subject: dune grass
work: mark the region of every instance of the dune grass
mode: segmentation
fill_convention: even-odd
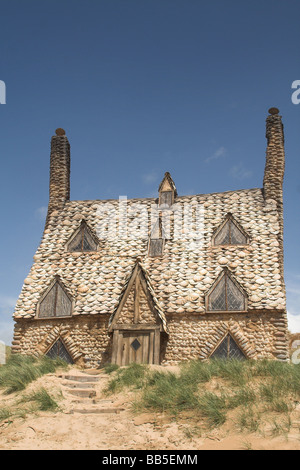
[[[29,384],[46,374],[53,373],[59,368],[67,368],[68,364],[58,359],[54,360],[44,356],[37,358],[31,356],[15,355],[11,355],[6,364],[0,368],[0,387],[6,395],[25,390]],[[25,418],[28,413],[40,411],[56,411],[58,407],[57,401],[51,396],[45,388],[41,388],[36,391],[26,395],[21,396],[17,395],[18,398],[9,406],[0,407],[0,421],[11,420],[17,417],[21,417]]]
[[[45,356],[37,358],[30,356],[16,355],[12,355],[4,366],[0,368],[0,388],[4,389],[6,394],[10,394],[16,392],[24,390],[29,383],[46,374],[55,372],[56,369],[60,367],[66,368],[67,364],[59,359],[53,360]]]
[[[113,379],[109,383],[105,391],[106,394],[115,393],[127,387],[133,387],[138,389],[142,388],[146,375],[147,370],[147,366],[136,364],[132,364],[126,368],[119,368],[115,369],[115,375]],[[112,372],[111,368],[109,372]]]
[[[52,397],[46,389],[42,387],[36,391],[22,397],[19,403],[33,403],[39,411],[56,411],[58,408],[58,404],[56,400]]]
[[[140,390],[135,406],[136,410],[148,410],[168,413],[173,416],[177,416],[184,412],[189,412],[196,418],[204,418],[211,427],[219,426],[225,423],[230,410],[237,410],[237,424],[239,428],[254,432],[258,430],[263,416],[265,412],[284,414],[286,422],[289,422],[289,414],[300,400],[300,366],[273,361],[228,361],[214,360],[209,362],[192,361],[182,364],[179,373],[153,370],[147,366],[134,364],[127,367],[118,369],[109,382],[106,393],[116,393],[125,388]]]
[[[12,421],[16,418],[21,418],[25,419],[28,414],[35,413],[39,411],[45,411],[54,412],[58,410],[59,406],[56,400],[49,393],[46,389],[42,387],[36,391],[26,395],[22,396],[10,406],[7,406],[0,408],[0,423],[4,421]]]
[[[104,367],[104,370],[106,374],[110,374],[114,372],[119,369],[119,366],[116,364],[109,364]]]

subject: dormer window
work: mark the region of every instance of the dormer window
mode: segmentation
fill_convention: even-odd
[[[245,245],[249,243],[249,238],[245,232],[239,224],[233,218],[232,214],[228,214],[225,221],[222,224],[216,231],[213,237],[213,245],[217,246],[220,245]]]
[[[67,292],[58,276],[56,280],[45,293],[42,298],[38,305],[38,309],[37,314],[38,318],[47,318],[68,317],[72,315],[72,300],[70,296]]]
[[[207,311],[214,312],[223,312],[242,311],[246,311],[247,307],[247,297],[245,293],[242,289],[233,278],[229,271],[226,269],[223,273],[218,279],[212,287],[206,297],[206,305]]]
[[[162,221],[162,216],[160,213],[158,219],[153,228],[151,232],[149,243],[149,252],[148,250],[149,257],[159,257],[163,256],[164,246],[165,240]]]
[[[79,228],[72,237],[68,244],[68,252],[93,252],[97,251],[97,247],[98,245],[96,236],[92,232],[92,231],[88,226],[84,220]]]
[[[150,239],[149,244],[149,257],[159,257],[163,256],[164,242],[165,241],[161,238],[162,239]]]
[[[177,192],[175,184],[170,174],[171,173],[166,172],[164,178],[161,183],[159,189],[159,206],[162,207],[171,207],[174,203],[177,196]]]
[[[170,207],[173,205],[173,192],[171,191],[162,191],[160,195],[160,204],[161,206],[166,205]]]

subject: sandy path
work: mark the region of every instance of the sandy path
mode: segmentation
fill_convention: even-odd
[[[265,449],[300,450],[300,443],[299,424],[293,425],[288,436],[281,436],[272,439],[253,434],[238,434],[229,420],[223,428],[205,434],[201,437],[194,432],[195,425],[188,420],[180,422],[172,422],[167,417],[160,414],[144,414],[136,415],[131,411],[130,403],[134,397],[133,393],[125,395],[114,396],[111,403],[106,402],[91,406],[86,402],[69,395],[63,379],[57,375],[49,375],[40,379],[28,387],[26,394],[43,386],[56,397],[62,390],[63,399],[59,401],[62,410],[56,413],[41,412],[37,414],[29,414],[25,419],[17,418],[0,423],[0,450],[21,450],[25,449],[40,450],[167,450],[213,450],[230,449],[234,450],[247,449]],[[71,411],[80,408],[94,409],[100,406],[125,409],[119,413],[95,414],[81,414]],[[97,396],[100,400],[104,398],[101,391],[109,379],[107,375],[102,374],[96,388]],[[6,397],[2,395],[0,399],[1,407],[5,404],[10,405],[16,397]]]

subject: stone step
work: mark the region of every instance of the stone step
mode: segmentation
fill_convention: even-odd
[[[64,382],[62,385],[67,387],[77,389],[75,388],[88,389],[92,389],[96,386],[95,385],[94,383],[86,383],[82,382],[72,383]]]
[[[75,409],[70,411],[70,413],[90,414],[118,414],[121,412],[126,410],[123,408],[96,408],[94,409]]]
[[[104,371],[103,373],[103,370],[95,369],[85,369],[84,372],[86,374],[94,376],[101,376],[106,375]]]
[[[66,391],[70,394],[78,397],[87,398],[92,398],[96,396],[96,392],[94,390],[78,389],[67,389]]]
[[[62,377],[66,380],[77,382],[95,383],[99,381],[99,377],[97,376],[80,376],[70,375],[66,375]]]
[[[112,401],[114,400],[105,400],[94,398],[93,399],[89,398],[83,398],[75,399],[75,398],[71,400],[71,403],[75,404],[86,405],[84,404],[95,405],[105,404],[107,405],[115,403]]]

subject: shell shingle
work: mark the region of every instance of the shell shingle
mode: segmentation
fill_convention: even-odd
[[[278,241],[278,217],[276,211],[266,211],[261,188],[224,193],[177,197],[176,202],[176,211],[166,211],[170,221],[170,237],[165,241],[164,256],[159,259],[148,257],[148,235],[151,231],[151,207],[156,203],[155,199],[135,199],[127,201],[127,208],[133,207],[138,203],[148,216],[148,232],[142,237],[128,231],[126,236],[118,237],[120,222],[118,201],[71,201],[66,203],[63,210],[54,212],[50,218],[41,243],[34,257],[34,263],[24,285],[15,310],[15,318],[24,317],[34,317],[38,301],[56,274],[61,276],[67,289],[71,292],[74,298],[74,313],[78,315],[92,312],[99,314],[112,314],[117,301],[138,257],[141,258],[160,308],[166,312],[170,311],[170,299],[172,295],[172,313],[192,312],[202,313],[205,308],[205,294],[225,266],[229,267],[239,283],[248,292],[255,291],[255,297],[249,297],[249,308],[269,310],[278,308],[278,296],[266,296],[266,287],[272,285],[278,287],[278,291],[284,290],[283,282],[278,269],[280,264]],[[232,213],[249,235],[250,243],[245,246],[224,247],[212,246],[211,242],[213,234],[228,213]],[[66,248],[69,240],[77,229],[83,219],[95,232],[99,239],[99,250],[95,253],[69,253]],[[101,215],[108,202],[117,215],[112,232],[103,234],[104,219]],[[197,232],[194,217],[180,217],[188,207],[203,209],[203,218]],[[177,230],[176,225],[185,222],[184,230]],[[189,237],[192,230],[199,240]],[[273,269],[277,269],[276,278]],[[280,303],[284,306],[284,297]]]

